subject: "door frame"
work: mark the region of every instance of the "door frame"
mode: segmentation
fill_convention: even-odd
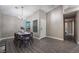
[[[64,35],[64,41],[65,39],[65,19],[68,19],[73,18],[74,20],[74,37],[75,41],[73,42],[77,43],[76,35],[77,37],[76,32],[76,14],[73,15],[75,16],[64,17],[64,14],[63,17],[63,23],[64,27],[63,25],[64,33],[63,31]]]

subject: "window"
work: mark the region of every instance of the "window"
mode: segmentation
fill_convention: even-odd
[[[38,32],[38,20],[34,20],[33,23],[33,32]]]
[[[26,21],[26,25],[25,28],[26,26],[26,30],[27,32],[28,28],[30,28],[30,21]]]

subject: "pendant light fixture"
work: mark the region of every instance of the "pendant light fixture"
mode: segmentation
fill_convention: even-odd
[[[23,10],[24,7],[22,6],[18,7],[14,7],[17,9],[17,17],[22,20],[24,19]],[[20,11],[19,12],[19,10],[20,10]]]

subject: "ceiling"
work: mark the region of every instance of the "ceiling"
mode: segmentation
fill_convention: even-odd
[[[63,6],[64,12],[64,14],[72,13],[78,11],[79,11],[79,5],[65,5]]]
[[[36,11],[40,9],[46,12],[48,12],[58,6],[59,5],[24,5],[23,8],[24,6],[23,10],[23,14],[25,17],[29,16]],[[22,14],[22,12],[21,5],[0,5],[0,13],[12,16],[17,16]],[[18,9],[14,8],[17,7],[18,7]]]
[[[73,21],[73,19],[76,15],[76,13],[79,9],[79,5],[65,5],[63,6],[64,12],[64,17],[66,22],[69,21]]]

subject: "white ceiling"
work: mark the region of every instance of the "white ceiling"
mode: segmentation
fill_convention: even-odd
[[[64,12],[64,14],[73,13],[71,12],[79,11],[79,5],[65,5],[63,6]]]
[[[36,11],[40,9],[46,12],[48,12],[52,9],[53,9],[59,5],[24,5],[23,11],[23,15],[26,17],[30,15]],[[18,5],[0,5],[0,13],[12,16],[17,16],[22,14],[22,11],[20,7],[21,7],[21,5],[17,6]],[[15,8],[16,6],[20,8],[17,9]]]

